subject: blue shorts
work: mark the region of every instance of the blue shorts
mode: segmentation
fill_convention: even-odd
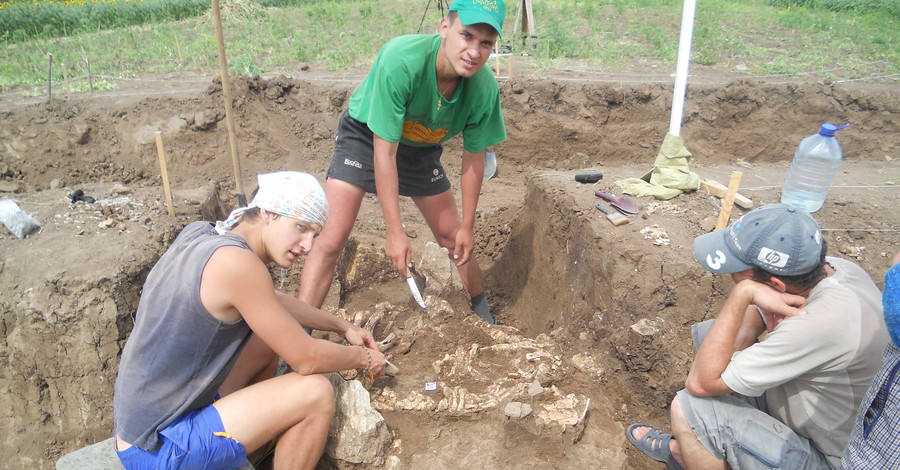
[[[327,178],[334,178],[360,187],[369,193],[377,193],[374,168],[374,142],[373,133],[366,124],[355,120],[345,111],[340,120],[336,138],[333,158],[327,173]],[[398,191],[401,196],[433,196],[447,191],[451,186],[440,160],[443,150],[441,144],[418,147],[399,143],[396,159],[399,183]]]
[[[238,468],[244,465],[247,459],[243,445],[231,437],[216,435],[217,432],[224,433],[224,428],[219,413],[213,406],[209,406],[189,412],[181,416],[158,434],[162,444],[156,451],[148,452],[136,446],[117,452],[122,465],[128,470],[170,469],[174,470],[213,469],[229,470]]]

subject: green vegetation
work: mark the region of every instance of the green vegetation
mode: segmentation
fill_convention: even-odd
[[[123,28],[129,26],[175,21],[200,14],[209,8],[209,1],[205,0],[52,0],[33,0],[29,1],[9,0],[0,3],[0,42],[20,42],[32,39],[73,35],[107,29]]]
[[[86,82],[88,64],[95,79],[110,81],[147,72],[192,71],[217,74],[217,56],[213,27],[208,14],[209,0],[0,0],[0,90],[23,85],[38,91],[47,78],[48,54],[53,54],[52,80],[61,84],[63,63],[72,82]],[[804,75],[834,79],[898,80],[900,73],[900,0],[706,0],[697,5],[692,52],[692,63],[750,75]],[[365,71],[384,42],[397,35],[417,33],[421,21],[423,33],[434,32],[441,15],[434,0],[221,0],[229,65],[239,74],[290,73],[305,65],[332,70]],[[514,32],[517,1],[508,1],[507,22],[501,44],[530,57],[528,64],[543,69],[573,66],[608,72],[626,71],[635,64],[659,66],[659,70],[673,69],[678,47],[682,0],[544,0],[533,2],[537,39]]]
[[[837,12],[847,11],[851,11],[859,13],[869,13],[882,12],[891,15],[896,16],[900,15],[900,1],[896,0],[769,0],[769,4],[780,8],[801,7],[812,9],[824,9]]]

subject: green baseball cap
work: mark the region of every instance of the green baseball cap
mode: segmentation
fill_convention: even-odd
[[[505,4],[503,0],[455,0],[448,11],[456,11],[462,23],[467,26],[479,23],[484,23],[489,25],[497,31],[498,35],[502,36],[502,28],[505,17]]]

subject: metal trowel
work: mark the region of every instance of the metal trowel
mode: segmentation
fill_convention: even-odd
[[[610,193],[602,191],[596,191],[595,196],[608,202],[621,213],[628,215],[634,215],[639,214],[640,210],[633,201],[624,196],[618,197]]]
[[[422,292],[424,292],[425,284],[425,277],[417,272],[411,264],[408,269],[409,275],[406,280],[412,295],[418,305],[425,310],[426,304],[422,296]]]

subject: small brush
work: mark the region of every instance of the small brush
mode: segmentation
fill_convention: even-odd
[[[629,223],[629,219],[624,215],[619,212],[614,210],[602,203],[598,203],[594,206],[606,215],[606,218],[615,226],[617,226]]]

